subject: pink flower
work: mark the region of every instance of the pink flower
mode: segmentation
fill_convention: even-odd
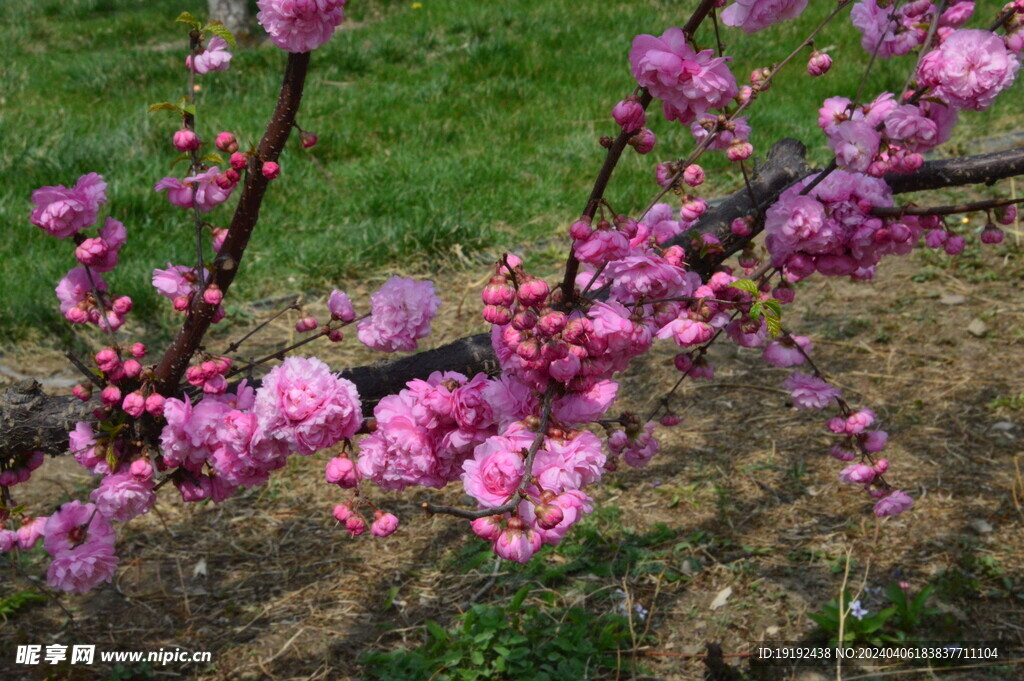
[[[652,95],[664,101],[664,110],[667,118],[688,124],[698,115],[712,108],[722,107],[738,94],[737,84],[727,65],[729,58],[715,58],[712,50],[694,51],[687,42],[682,29],[674,27],[667,29],[660,38],[645,34],[634,37],[629,57],[634,77],[641,86],[648,88]]]
[[[92,292],[92,284],[90,280],[88,271],[83,267],[78,267],[69,271],[60,281],[55,290],[57,297],[60,302],[60,311],[70,320],[69,311],[86,301]],[[107,284],[99,274],[93,273],[92,278],[98,291],[103,292],[108,290]]]
[[[584,241],[578,240],[574,241],[574,251],[580,262],[598,265],[624,257],[629,253],[629,239],[625,234],[615,229],[600,229],[595,231]]]
[[[308,455],[354,436],[362,424],[361,406],[355,384],[332,373],[327,365],[318,359],[291,356],[267,375],[256,394],[254,409],[262,429],[274,439],[284,442],[300,454]]]
[[[509,439],[499,436],[493,436],[475,448],[473,458],[464,462],[462,479],[466,493],[474,497],[482,507],[491,507],[503,505],[514,493],[522,478],[524,470],[522,453],[514,449],[515,445]]]
[[[386,537],[394,533],[399,525],[399,521],[397,517],[390,513],[384,513],[379,510],[375,512],[375,519],[371,526],[371,533],[377,537]]]
[[[603,451],[601,440],[590,431],[578,431],[573,438],[564,440],[548,438],[535,457],[532,473],[543,488],[559,493],[569,490],[577,490],[600,479],[603,473],[606,456]]]
[[[45,538],[44,547],[47,552],[55,556],[63,552],[74,551],[76,547],[85,544],[109,544],[112,550],[115,538],[113,530],[105,516],[97,512],[94,504],[82,504],[78,499],[65,504],[47,520],[43,533]]]
[[[192,185],[194,203],[201,212],[208,212],[229,198],[236,184],[230,184],[225,188],[217,181],[220,171],[216,165],[206,171],[186,178],[182,181],[186,185]]]
[[[885,59],[900,55],[906,54],[924,42],[930,18],[922,22],[918,13],[922,5],[926,8],[934,9],[930,2],[923,3],[917,2],[906,3],[896,11],[887,3],[884,7],[879,5],[878,0],[862,0],[855,4],[851,12],[852,23],[862,32],[861,47],[870,54],[877,53],[880,58]]]
[[[159,191],[168,190],[168,199],[172,205],[185,208],[191,208],[193,205],[193,196],[191,186],[176,178],[170,177],[164,177],[154,185],[154,191],[161,192]]]
[[[748,34],[757,32],[775,23],[795,18],[805,10],[808,0],[737,0],[721,12],[722,22],[729,26],[738,27]]]
[[[810,353],[814,347],[809,338],[793,335],[776,339],[769,343],[764,350],[763,356],[766,361],[774,366],[781,367],[797,366],[803,363],[805,359],[804,355]]]
[[[67,238],[96,221],[99,207],[107,201],[106,192],[107,185],[99,174],[90,173],[79,178],[74,188],[67,188],[62,185],[52,186],[45,186],[33,192],[31,199],[36,206],[31,215],[31,222],[50,234],[59,238]]]
[[[899,490],[895,490],[888,495],[879,500],[875,505],[874,512],[877,517],[882,517],[899,515],[910,508],[913,504],[913,499],[905,493]]]
[[[393,276],[376,292],[371,296],[371,316],[358,323],[358,339],[370,348],[386,352],[411,351],[417,349],[417,340],[428,335],[431,329],[431,320],[436,314],[441,301],[435,294],[433,283],[429,281],[418,282],[412,279]]]
[[[857,172],[865,172],[878,151],[881,139],[879,133],[870,125],[865,122],[849,120],[839,123],[836,127],[834,133],[829,136],[828,144],[836,156],[837,165],[841,168]]]
[[[196,57],[194,62],[190,54],[186,59],[186,67],[201,75],[213,71],[224,71],[228,69],[233,55],[228,50],[228,43],[219,36],[214,36],[209,39],[205,48]]]
[[[93,542],[85,543],[73,549],[59,553],[54,558],[47,571],[47,582],[51,587],[72,593],[84,594],[102,582],[110,582],[114,575],[118,561],[112,542],[108,545],[104,542]]]
[[[590,422],[598,419],[605,414],[615,400],[619,386],[617,382],[609,380],[602,380],[594,383],[591,388],[583,392],[569,392],[557,399],[554,404],[552,413],[562,422],[566,424],[581,424]]]
[[[44,535],[45,526],[48,519],[47,517],[25,518],[16,533],[16,541],[19,548],[26,551],[31,549]]]
[[[331,314],[332,318],[345,322],[350,322],[355,319],[356,315],[354,308],[347,294],[335,288],[330,295],[328,302],[328,307]]]
[[[152,276],[152,284],[160,294],[172,300],[181,297],[188,297],[197,289],[195,269],[188,266],[174,266],[169,263],[166,270],[154,269]]]
[[[821,379],[814,376],[795,371],[783,384],[783,387],[790,391],[794,406],[801,409],[821,409],[827,406],[834,399],[840,396],[840,391]]]
[[[714,330],[708,322],[697,321],[687,318],[678,318],[663,326],[654,336],[663,339],[672,337],[677,344],[682,347],[697,345],[707,342],[713,334]]]
[[[279,48],[295,53],[309,52],[328,42],[336,27],[343,21],[343,10],[346,0],[258,0],[257,5],[260,9],[256,18],[268,33],[271,39]]]
[[[1019,68],[1018,57],[1008,50],[1001,39],[991,31],[972,29],[960,29],[952,32],[937,49],[931,51],[922,59],[918,73],[918,84],[933,88],[933,94],[957,109],[985,110],[992,104],[998,94],[1012,84]]]
[[[872,482],[876,476],[875,470],[870,466],[863,464],[854,464],[843,469],[843,471],[839,474],[839,478],[842,482],[850,484],[866,484]]]
[[[153,491],[154,484],[152,479],[140,479],[132,475],[130,471],[123,471],[106,476],[99,487],[91,493],[90,498],[95,502],[99,513],[109,519],[125,522],[141,514],[148,512],[157,499]]]

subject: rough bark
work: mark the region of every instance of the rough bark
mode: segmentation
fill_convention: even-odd
[[[0,455],[39,449],[55,456],[67,451],[67,433],[76,421],[89,419],[96,403],[84,404],[72,397],[46,395],[34,381],[26,381],[0,393]],[[440,348],[388,362],[345,370],[342,375],[357,384],[367,415],[381,397],[399,391],[409,379],[426,377],[434,371],[457,371],[470,375],[480,372],[495,373],[498,367],[486,333],[460,339]],[[1003,178],[1024,174],[1024,148],[969,157],[927,162],[916,174],[885,177],[896,194],[979,183],[990,183]],[[771,149],[765,162],[756,169],[751,180],[751,186],[758,205],[765,209],[793,182],[811,173],[804,158],[805,147],[797,140],[783,139]],[[693,263],[698,270],[706,274],[731,254],[741,249],[750,238],[737,239],[731,234],[730,225],[734,218],[754,214],[758,210],[745,186],[716,204],[688,234],[680,235],[678,241],[685,246],[694,233],[714,233],[727,246],[724,252]]]

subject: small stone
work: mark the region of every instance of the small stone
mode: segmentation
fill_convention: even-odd
[[[967,328],[968,333],[976,337],[980,338],[986,335],[988,328],[987,324],[980,319],[976,318],[970,322]]]
[[[967,301],[967,297],[963,295],[955,294],[948,294],[950,295],[945,295],[940,298],[940,303],[946,305],[961,305]]]
[[[780,627],[772,625],[774,626],[767,627],[765,631],[765,636],[774,636],[780,633]]]
[[[993,531],[992,525],[983,519],[976,519],[970,522],[970,527],[979,534],[987,534]]]
[[[1012,430],[1015,428],[1015,424],[1011,422],[1007,421],[1001,421],[994,423],[991,427],[991,429],[997,431],[1002,431],[1004,432]]]
[[[732,587],[726,587],[717,594],[710,605],[710,610],[716,610],[724,606],[733,592]]]

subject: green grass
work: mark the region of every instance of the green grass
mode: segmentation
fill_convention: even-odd
[[[473,2],[468,0],[424,0],[422,10],[407,2],[362,2],[350,3],[350,26],[315,53],[299,123],[322,140],[310,154],[293,142],[282,158],[283,176],[273,184],[233,295],[237,301],[340,284],[376,269],[435,268],[451,249],[519,247],[559,233],[580,210],[604,154],[596,138],[615,131],[607,112],[633,85],[626,58],[632,36],[683,23],[694,3],[671,0]],[[151,268],[190,261],[194,249],[188,215],[151,191],[153,183],[167,173],[175,154],[168,141],[177,123],[168,113],[147,114],[149,103],[179,98],[185,87],[185,26],[172,21],[184,9],[203,17],[205,2],[188,0],[7,0],[0,7],[7,44],[0,70],[0,218],[7,234],[0,244],[4,295],[0,310],[0,335],[17,339],[30,328],[67,335],[51,290],[74,261],[69,244],[48,237],[28,223],[31,190],[46,184],[72,184],[81,173],[100,171],[110,184],[108,211],[127,225],[130,234],[119,269],[108,277],[113,289],[136,299],[136,318],[159,330],[174,322],[148,286]],[[755,147],[763,152],[778,137],[795,136],[808,142],[816,159],[824,158],[824,137],[815,129],[816,109],[827,95],[854,95],[866,57],[845,16],[820,36],[818,46],[833,46],[837,64],[825,78],[809,79],[801,56],[751,112]],[[238,51],[230,71],[201,77],[199,130],[208,140],[226,128],[246,139],[258,140],[275,97],[286,55],[272,46]],[[617,210],[638,211],[654,192],[653,164],[686,153],[693,143],[687,130],[653,117],[660,148],[646,158],[628,152],[607,195]],[[724,35],[738,78],[782,58],[834,4],[817,0],[803,17],[750,37],[731,31]],[[969,114],[958,140],[1011,126],[1020,94],[1010,94],[989,115]],[[877,63],[868,92],[901,87],[910,60]],[[713,174],[708,190],[719,193],[737,188],[737,177],[731,172]],[[226,225],[230,211],[225,206],[209,215],[213,224]],[[979,17],[997,11],[998,2],[979,2]],[[723,158],[707,158],[707,168],[725,169]],[[709,46],[714,36],[706,29],[698,39]]]

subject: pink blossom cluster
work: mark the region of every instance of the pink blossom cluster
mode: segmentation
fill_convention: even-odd
[[[242,382],[234,393],[208,393],[193,406],[190,399],[168,398],[164,405],[165,425],[161,434],[162,462],[163,467],[181,469],[174,479],[186,501],[196,501],[208,498],[218,501],[234,493],[235,487],[259,485],[266,481],[270,472],[283,467],[289,454],[309,455],[354,436],[362,424],[361,406],[354,384],[336,375],[319,359],[292,356],[270,371],[257,392]],[[195,378],[206,372],[201,364]],[[212,366],[209,371],[216,374],[219,370]]]
[[[426,486],[441,488],[459,477],[462,463],[471,453],[474,447],[495,433],[495,408],[488,396],[490,383],[485,374],[478,374],[471,379],[455,372],[434,372],[425,380],[412,380],[399,394],[386,396],[375,407],[376,430],[359,443],[358,474],[385,489],[400,490],[410,486]]]
[[[738,27],[748,34],[754,33],[776,23],[798,17],[807,8],[808,0],[737,0],[720,12],[723,23],[729,26]]]
[[[906,54],[923,44],[938,7],[929,0],[914,0],[910,2],[894,4],[877,0],[859,0],[851,10],[851,19],[862,35],[861,45],[864,50],[883,59]],[[973,13],[975,3],[971,0],[954,0],[939,17],[940,34],[960,26],[968,20]]]
[[[830,147],[835,153],[838,167],[855,172],[865,172],[875,177],[880,177],[889,172],[904,173],[915,172],[923,163],[923,154],[948,140],[958,119],[956,109],[937,102],[923,101],[917,104],[899,104],[891,93],[883,93],[867,106],[855,107],[845,96],[826,99],[819,111],[818,124],[828,137]]]
[[[708,144],[707,149],[725,151],[730,160],[736,161],[748,158],[753,152],[753,146],[748,142],[752,130],[745,115],[730,119],[730,117],[705,113],[697,117],[690,125],[691,132],[698,143],[703,143],[707,137],[714,134],[714,138]]]
[[[45,549],[53,558],[47,572],[47,582],[54,588],[73,593],[85,593],[101,582],[112,580],[118,560],[114,550],[115,536],[109,521],[94,504],[83,504],[77,500],[65,504],[47,519],[42,531]]]
[[[225,39],[219,36],[213,36],[208,41],[205,47],[200,50],[193,60],[192,54],[186,57],[185,67],[201,75],[213,71],[224,71],[228,69],[233,55],[228,49],[228,44]]]
[[[431,330],[431,321],[436,314],[441,302],[435,293],[433,283],[429,281],[419,281],[394,275],[377,291],[371,295],[371,314],[357,324],[359,341],[368,347],[385,352],[412,351],[417,348],[417,340],[428,336]]]
[[[216,165],[206,170],[184,178],[164,177],[154,185],[154,191],[167,191],[168,200],[173,205],[184,208],[197,208],[202,212],[210,212],[218,205],[228,200],[240,179],[239,172],[232,167],[222,172]]]
[[[100,206],[107,202],[106,185],[101,175],[93,173],[81,176],[73,189],[61,185],[43,187],[33,192],[32,199],[35,206],[30,218],[31,222],[53,236],[63,239],[74,236],[76,244],[75,256],[80,266],[72,269],[61,279],[55,290],[61,312],[69,322],[77,324],[94,323],[110,333],[122,326],[133,304],[129,296],[111,298],[108,286],[100,274],[114,269],[117,264],[120,250],[127,240],[124,224],[108,216],[96,237],[83,237],[80,232],[96,223]]]
[[[174,309],[179,312],[184,312],[191,308],[193,298],[199,288],[199,278],[196,268],[187,266],[176,266],[168,263],[166,269],[154,269],[152,275],[152,284],[160,294],[172,301]],[[214,311],[213,322],[217,323],[223,319],[226,313],[222,304],[223,295],[221,291],[210,284],[203,292],[203,298],[206,303],[217,305]],[[209,281],[211,275],[208,269],[204,274],[204,281]]]
[[[525,422],[515,422],[474,449],[473,458],[465,460],[462,478],[466,492],[475,498],[483,509],[494,508],[513,501],[522,486],[525,496],[515,507],[515,512],[489,516],[473,521],[473,531],[479,536],[494,543],[495,554],[506,559],[524,563],[544,544],[558,544],[571,526],[592,509],[590,499],[580,489],[599,480],[604,471],[606,459],[599,438],[592,433],[551,425],[538,446],[528,482],[524,485],[525,459],[538,436]]]
[[[888,222],[870,214],[871,207],[892,206],[891,191],[884,181],[863,174],[837,171],[830,174],[807,195],[801,195],[802,189],[812,181],[810,177],[787,189],[767,212],[765,223],[766,242],[773,266],[784,267],[787,280],[794,283],[816,271],[827,276],[849,275],[857,279],[873,278],[876,265],[884,254],[904,255],[910,252],[922,233],[918,220],[910,218]]]
[[[697,52],[690,46],[682,29],[674,27],[668,29],[659,37],[642,33],[634,38],[629,57],[633,75],[641,87],[647,88],[651,95],[664,101],[664,113],[669,120],[678,120],[683,124],[689,124],[699,115],[711,109],[722,108],[739,93],[736,80],[728,68],[729,57],[715,57],[712,49]]]
[[[32,549],[43,536],[43,532],[47,521],[47,517],[36,517],[22,516],[21,523],[17,530],[6,529],[4,521],[0,521],[0,553],[7,553],[15,549],[26,551]],[[11,522],[9,517],[6,522]]]
[[[343,9],[347,0],[258,0],[257,4],[259,8],[257,19],[267,32],[275,45],[282,49],[295,53],[309,52],[326,43],[343,20]]]

